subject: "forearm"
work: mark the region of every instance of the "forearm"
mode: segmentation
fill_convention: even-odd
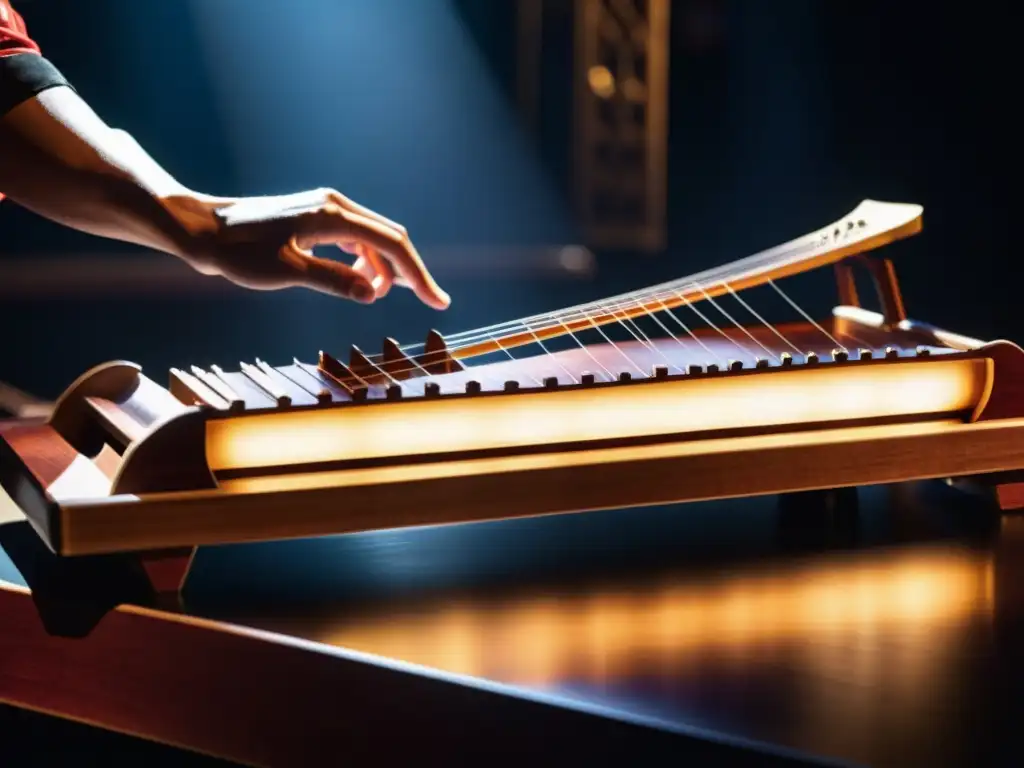
[[[9,111],[0,122],[0,190],[17,203],[52,221],[92,234],[134,243],[187,258],[193,257],[202,239],[214,230],[213,209],[226,202],[188,190],[155,162],[128,134],[108,127],[79,96],[67,87],[49,89]]]

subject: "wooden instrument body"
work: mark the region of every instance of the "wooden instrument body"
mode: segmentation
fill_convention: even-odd
[[[422,396],[395,401],[379,386],[360,403],[335,383],[333,403],[225,410],[176,404],[165,417],[154,403],[173,399],[130,365],[104,366],[69,390],[48,422],[15,420],[0,424],[3,483],[51,549],[62,556],[124,551],[180,552],[198,545],[325,535],[407,526],[429,525],[921,479],[984,475],[1024,468],[1024,418],[1016,393],[1024,383],[1024,352],[1008,342],[984,344],[915,324],[885,331],[878,315],[839,307],[828,330],[845,345],[876,350],[870,359],[831,360],[814,328],[788,327],[784,333],[821,358],[734,370],[689,370],[694,350],[662,343],[658,350],[686,372],[601,384],[577,384]],[[482,423],[484,432],[459,445],[454,433],[420,435],[420,442],[455,443],[456,449],[422,454],[367,432],[384,419],[438,426],[459,424],[459,411],[479,402],[484,409],[464,416],[466,424]],[[339,439],[295,464],[228,464],[224,428],[243,428],[235,454],[261,439],[298,453],[311,441],[310,423]],[[619,430],[614,417],[627,403],[656,404],[654,413],[635,412]],[[617,370],[618,347],[589,347],[587,354]],[[464,391],[473,369],[435,377]],[[146,406],[155,417],[149,428],[132,421]],[[523,428],[503,441],[494,435],[522,420]],[[245,428],[270,414],[276,420],[257,429]],[[377,452],[356,453],[367,438]],[[651,426],[643,434],[636,425],[645,417]],[[353,413],[366,415],[348,425],[343,420]],[[565,352],[566,367],[582,364]],[[843,406],[852,395],[865,403]],[[882,388],[892,396],[871,399]],[[499,424],[502,410],[515,413]]]
[[[861,310],[846,259],[864,244],[839,242],[826,263],[836,263],[841,305],[828,320],[776,327],[736,328],[626,344],[601,344],[470,369],[434,334],[415,358],[388,339],[381,359],[354,350],[348,365],[323,354],[317,365],[249,366],[240,371],[174,371],[165,389],[129,363],[112,363],[90,371],[67,389],[50,416],[0,421],[0,482],[28,522],[0,527],[0,541],[32,589],[0,584],[0,700],[258,765],[319,764],[330,743],[345,744],[344,756],[386,761],[417,745],[426,753],[481,757],[513,721],[546,734],[543,742],[517,737],[506,756],[549,756],[552,743],[573,744],[576,757],[638,756],[641,746],[657,751],[666,735],[535,698],[248,628],[189,618],[175,605],[197,546],[305,537],[940,478],[977,479],[994,489],[1003,509],[1024,507],[1024,350],[1008,341],[981,342],[907,319],[889,261],[870,261],[884,313]],[[758,349],[778,348],[778,335],[795,353],[763,358]],[[704,741],[704,762],[720,761],[722,744]],[[892,226],[892,233],[917,231],[915,219]],[[854,224],[825,234],[838,242],[858,225]],[[548,339],[561,331],[549,323],[539,334]],[[764,275],[748,269],[740,277],[754,282]],[[470,346],[493,352],[493,339]],[[403,739],[392,738],[395,721],[401,721]],[[532,332],[504,339],[525,344]],[[894,238],[871,233],[876,245]]]
[[[867,202],[831,226],[709,274],[706,286],[689,279],[619,299],[465,335],[455,347],[433,331],[416,355],[388,338],[380,356],[368,356],[354,346],[347,365],[322,352],[317,364],[242,364],[238,372],[172,369],[168,388],[158,385],[132,363],[114,362],[89,371],[67,389],[48,418],[0,421],[0,481],[53,553],[64,556],[138,552],[157,590],[177,591],[195,546],[335,534],[936,478],[988,477],[999,489],[1002,507],[1024,506],[1013,473],[1024,468],[1024,350],[1008,341],[986,343],[907,319],[892,263],[862,253],[920,230],[920,206]],[[716,327],[653,339],[625,320],[669,308],[718,297],[824,264],[834,264],[842,304],[825,321],[775,325]],[[636,338],[630,343],[581,344],[574,332],[584,320],[596,328],[617,321]],[[863,310],[852,275],[855,265],[866,266],[876,285],[882,315]],[[510,360],[467,368],[462,361],[498,346]],[[533,334],[546,354],[517,359],[508,351]],[[540,341],[560,334],[579,346],[552,352]]]

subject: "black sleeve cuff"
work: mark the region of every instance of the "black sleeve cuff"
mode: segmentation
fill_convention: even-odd
[[[70,85],[56,67],[41,55],[30,53],[24,53],[0,57],[0,116],[6,115],[10,110],[41,92],[53,87]]]

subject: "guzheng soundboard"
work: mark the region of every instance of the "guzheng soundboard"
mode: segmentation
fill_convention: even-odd
[[[795,240],[716,269],[597,302],[446,337],[432,331],[423,344],[404,346],[389,338],[379,355],[352,349],[345,362],[322,351],[316,361],[273,365],[258,359],[227,370],[217,366],[172,369],[165,387],[128,362],[101,364],[67,387],[49,418],[12,420],[0,424],[0,480],[51,549],[61,555],[191,549],[197,545],[277,539],[935,478],[988,478],[1004,507],[1024,506],[1014,473],[1024,466],[1024,350],[1011,342],[970,339],[907,318],[892,263],[876,249],[921,230],[921,207],[867,200],[839,221]],[[829,318],[814,320],[777,285],[782,278],[827,266],[834,268],[840,300]],[[765,290],[799,317],[794,322],[770,325],[744,295],[753,287]],[[863,267],[875,282],[881,312],[865,310],[857,293],[854,271]]]

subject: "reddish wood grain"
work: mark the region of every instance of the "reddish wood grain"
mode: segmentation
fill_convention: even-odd
[[[46,489],[67,471],[80,454],[51,427],[47,424],[39,423],[19,423],[5,429],[2,434],[3,438],[17,454],[26,468],[42,488]]]
[[[1018,482],[998,485],[995,487],[997,503],[1002,511],[1008,511],[1024,509],[1024,482]]]
[[[995,341],[980,348],[975,354],[980,357],[987,357],[993,360],[994,366],[993,386],[989,398],[975,419],[981,421],[1024,417],[1024,351],[1016,344],[1006,341]]]
[[[457,680],[270,633],[142,609],[120,608],[107,615],[93,632],[80,640],[53,637],[43,631],[28,592],[0,585],[0,697],[2,701],[252,765],[282,766],[379,765],[406,763],[452,764],[462,761],[550,760],[562,754],[587,761],[608,758],[626,762],[682,749],[700,761],[727,761],[732,765],[765,765],[766,755],[682,734],[672,734],[514,695],[511,690],[489,690],[465,680]]]
[[[196,549],[192,547],[185,547],[141,553],[138,558],[156,594],[178,594],[183,588],[189,572]]]

